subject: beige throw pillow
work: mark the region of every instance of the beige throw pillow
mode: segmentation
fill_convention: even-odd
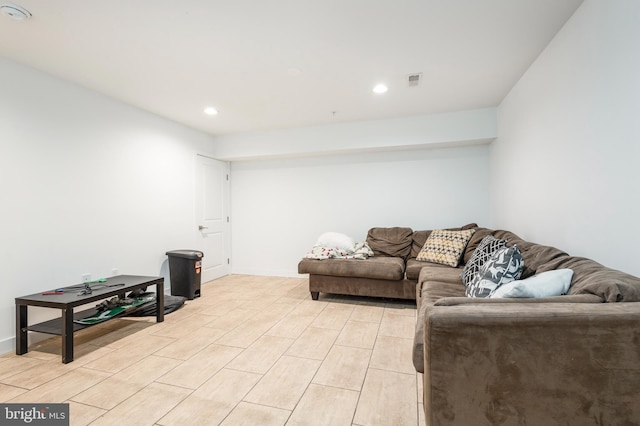
[[[419,261],[426,261],[445,265],[453,267],[457,267],[468,242],[476,229],[469,229],[460,231],[438,230],[434,230],[429,236],[420,252],[416,258]]]

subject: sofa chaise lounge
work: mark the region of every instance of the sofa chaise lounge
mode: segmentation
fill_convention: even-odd
[[[416,286],[420,272],[425,263],[415,260],[431,231],[415,231],[407,227],[375,227],[368,231],[366,241],[375,255],[365,260],[339,259],[318,260],[312,259],[302,259],[298,265],[298,273],[309,274],[309,290],[313,300],[317,300],[320,292],[346,295],[394,298],[416,300]],[[476,228],[477,224],[470,224],[460,228],[449,228],[457,230]]]
[[[417,371],[423,373],[423,397],[426,425],[640,425],[640,302],[640,278],[605,267],[590,259],[572,256],[558,249],[529,242],[508,231],[487,229],[471,225],[457,229],[475,229],[456,267],[415,260],[416,252],[432,231],[411,232],[411,248],[405,252],[380,254],[380,258],[405,254],[405,274],[384,279],[345,271],[352,267],[367,269],[362,261],[345,261],[353,265],[324,269],[304,261],[299,264],[299,272],[310,273],[310,291],[335,293],[407,298],[411,298],[410,284],[414,281],[417,306],[417,318],[412,360]],[[573,275],[566,295],[540,298],[472,298],[465,295],[467,290],[461,278],[463,267],[487,235],[506,242],[507,247],[517,246],[524,264],[520,280],[558,269],[572,269]],[[391,242],[405,241],[408,228],[373,228],[366,239],[374,243],[383,236]],[[356,285],[368,282],[361,290]],[[374,286],[370,280],[381,280]],[[322,278],[312,281],[314,274]]]

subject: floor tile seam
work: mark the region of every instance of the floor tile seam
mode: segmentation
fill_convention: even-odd
[[[409,374],[407,373],[401,372],[396,370],[386,369],[378,367],[371,367],[369,363],[369,368],[371,368],[377,370],[385,371],[402,373],[405,374]],[[388,337],[390,336],[378,335],[377,334],[374,346],[372,352],[375,351],[376,346],[378,342],[378,337]],[[409,342],[413,345],[413,339],[403,338],[399,339],[411,341]],[[391,337],[394,338],[399,338],[397,337]],[[373,357],[373,352],[372,354],[372,359]],[[412,373],[410,374],[415,374],[413,373]]]
[[[377,322],[372,321],[368,321],[359,319],[354,319],[350,318],[346,321],[349,322],[349,321],[365,323],[370,324],[376,324],[380,325],[381,321]]]
[[[86,342],[88,343],[82,343],[82,345],[86,345],[90,350],[86,351],[89,353],[93,353],[95,351],[102,349],[110,349],[117,350],[104,345],[105,346],[99,345],[97,345],[90,342]],[[103,356],[107,355],[108,354],[104,354]]]
[[[410,318],[415,321],[416,317],[413,315],[408,315],[393,313],[389,313],[385,312],[383,315],[383,320],[386,316],[387,318],[391,318],[395,317],[394,320],[398,320],[406,318]]]
[[[355,313],[355,310],[354,310],[348,319],[348,321],[358,321],[362,322],[375,323],[380,324],[382,321],[382,316],[377,320],[371,320],[363,319],[353,318],[353,314]]]
[[[223,422],[229,415],[241,402],[245,402],[250,404],[261,405],[273,408],[283,409],[279,407],[273,407],[262,404],[259,404],[245,400],[245,399],[258,385],[264,378],[269,371],[274,367],[277,362],[277,360],[264,374],[248,372],[253,374],[257,374],[261,376],[244,394],[235,405],[233,409],[229,411],[227,415],[219,424]],[[235,369],[225,366],[220,369],[216,374],[223,369],[225,369],[233,371],[246,372],[246,371]],[[203,383],[201,386],[205,385]]]
[[[405,374],[410,375],[413,373],[408,373],[405,371],[400,371],[389,368],[385,368],[380,366],[377,366],[373,367],[369,367],[370,369],[388,372]],[[417,381],[416,383],[416,388],[417,386]]]
[[[5,376],[0,379],[0,384],[6,385],[9,386],[16,386],[9,383],[6,383],[5,380],[23,373],[29,370],[27,369]],[[24,389],[30,390],[33,388],[26,388],[26,386]]]
[[[320,325],[318,325],[310,324],[310,327],[319,328],[329,330],[337,330],[341,331],[343,330],[345,325],[346,325],[346,321],[340,328],[331,327]]]
[[[75,366],[71,366],[68,371],[64,371],[63,373],[56,376],[46,381],[39,384],[32,388],[23,388],[29,391],[35,390],[41,386],[43,386],[69,373],[77,370],[84,367],[84,365],[79,365]],[[20,374],[22,374],[30,370],[29,368],[13,375],[2,378],[0,381],[1,384],[9,386],[13,386],[9,383],[4,382],[4,380],[9,379]],[[59,364],[55,365],[58,366]]]
[[[309,388],[313,382],[313,380],[318,372],[322,364],[320,364],[316,370],[316,371],[307,384],[304,390],[299,397],[290,411],[290,413],[285,423],[285,425],[287,424],[298,406],[300,402],[309,389]],[[279,407],[274,407],[274,408],[278,408],[283,409]]]
[[[350,303],[337,303],[327,302],[325,309],[334,310],[332,309],[341,310],[348,310],[353,311],[357,305]]]
[[[377,334],[381,337],[385,337],[396,338],[407,340],[413,340],[413,336],[408,337],[399,335],[385,334],[379,334],[381,333]]]
[[[369,373],[369,367],[367,367],[367,369],[363,378],[362,383],[360,390],[359,392],[358,390],[358,395],[354,411],[351,420],[351,424],[354,425],[356,424],[354,423],[356,414],[360,405],[361,400],[362,396],[362,390],[364,389],[364,385],[366,381],[368,373]]]
[[[217,340],[225,336],[229,331],[224,330],[220,329],[216,329],[222,331],[226,332],[217,337],[212,341],[207,344],[199,350],[195,352],[185,359],[179,358],[175,358],[170,356],[164,355],[157,353],[161,351],[165,348],[169,346],[168,345],[149,355],[153,355],[165,358],[179,360],[183,362],[187,361],[206,349],[213,344],[216,344]],[[170,345],[176,343],[180,343],[178,338],[175,342],[171,342]],[[224,344],[219,346],[225,346]]]
[[[385,372],[387,371],[385,370],[381,370],[376,368],[368,367],[364,378],[363,381],[362,387],[360,393],[359,391],[358,401],[356,405],[356,409],[354,412],[354,416],[352,420],[352,426],[356,426],[356,425],[360,426],[360,424],[354,422],[356,413],[357,413],[360,402],[360,400],[362,396],[362,392],[364,388],[364,384],[365,384],[369,375],[370,370]],[[416,421],[416,425],[418,421],[418,419],[417,418]],[[414,375],[410,375],[414,377],[416,376]],[[398,374],[402,374],[404,373],[400,373]]]
[[[240,322],[234,325],[234,327],[230,329],[221,329],[223,330],[232,331],[236,329],[242,325],[248,322],[255,314],[245,318]],[[211,328],[216,329],[216,327],[212,327],[208,324],[203,326],[205,328]],[[221,317],[219,318],[223,318],[225,317]]]
[[[342,389],[360,392],[364,384],[364,380],[368,371],[370,367],[369,367],[373,353],[373,350],[363,349],[369,352],[365,370],[365,374],[362,380],[362,384],[360,385],[359,390],[354,389],[342,388]],[[327,384],[314,381],[318,373],[319,373],[331,350],[330,350],[324,360],[322,360],[318,368],[311,379],[310,384],[312,383],[317,385],[328,386]],[[341,345],[333,345],[331,349],[337,346],[346,348],[350,348],[352,347]],[[361,347],[356,349],[362,349]],[[332,387],[337,387],[336,385]]]
[[[4,386],[21,390],[28,391],[32,390],[32,389],[15,385],[4,383],[1,380],[0,383],[1,384]]]
[[[89,404],[85,402],[82,402],[76,401],[70,398],[68,398],[68,399],[64,401],[64,403],[68,403],[72,402],[75,404],[82,405],[88,407],[94,408],[105,411],[105,413],[103,413],[103,415],[107,413],[109,410],[104,408]]]
[[[100,380],[98,382],[94,383],[90,386],[83,389],[67,397],[68,400],[72,400],[73,398],[86,391],[101,383],[110,378],[114,374],[110,374],[109,376],[104,377]],[[81,366],[79,369],[82,368],[86,368],[87,370],[103,372],[98,370],[94,370]],[[71,370],[73,371],[77,371],[78,369],[74,369],[76,370]],[[45,386],[43,385],[45,384],[41,385],[39,386]],[[34,390],[37,389],[36,387]]]
[[[175,384],[158,381],[161,377],[159,377],[154,380],[146,385],[141,387],[135,394],[130,396],[127,400],[130,399],[136,394],[155,384],[166,386],[174,387],[179,389],[188,390],[189,392],[187,396],[191,395],[198,388],[192,388]],[[203,385],[198,386],[199,387]]]
[[[294,312],[292,311],[288,313],[280,320],[277,322],[279,323],[287,319],[292,319],[294,320],[302,318],[302,319],[310,317],[312,317],[311,322],[315,321],[318,317],[322,311],[321,311],[316,314],[302,313],[298,312],[293,315],[290,315]]]
[[[179,358],[175,358],[170,356],[164,355],[159,354],[158,351],[159,352],[165,348],[166,346],[148,355],[152,355],[164,358],[169,359],[180,361],[180,365],[181,364],[190,360],[208,348],[212,345],[216,344],[219,346],[229,346],[227,345],[223,345],[215,343],[217,342],[215,341],[222,337],[225,335],[222,335],[202,348],[185,359]]]
[[[287,411],[290,413],[289,414],[285,423],[286,425],[286,421],[288,421],[291,416],[293,412],[293,410],[291,410],[279,407],[272,406],[255,402],[251,402],[244,400],[244,395],[242,399],[235,404],[235,405],[224,418],[219,424],[222,424],[241,403],[243,403],[257,406],[275,409],[283,411]],[[296,405],[297,407],[297,402]]]
[[[341,331],[344,326],[340,329],[329,328],[317,326],[312,323],[305,328],[304,332],[310,331],[308,330],[311,329],[318,329],[323,330],[336,331],[340,330]],[[339,332],[338,335],[340,334]]]
[[[283,357],[295,358],[297,359],[315,361],[319,361],[321,360],[307,358],[303,357],[284,354],[283,354],[272,365],[263,375],[263,378],[268,374]],[[316,370],[315,374],[314,372],[314,377],[320,367],[322,363],[321,361],[320,364]],[[263,379],[261,378],[258,382],[259,382]]]
[[[306,385],[304,390],[299,397],[294,405],[293,409],[290,410],[292,414],[293,412],[304,395],[307,391],[309,387],[319,370],[322,364],[321,360],[314,373]],[[248,403],[256,403],[254,402],[244,400],[253,390],[267,375],[275,366],[277,364],[277,360],[269,369],[243,397],[242,400]],[[287,356],[292,358],[296,358],[306,360],[310,359],[305,358],[286,355],[282,355],[278,360],[279,361],[282,357]],[[278,407],[271,407],[280,409],[287,410],[286,408]],[[319,361],[317,360],[311,360],[314,361]],[[265,405],[263,404],[257,404],[260,405]]]
[[[108,370],[106,370],[94,367],[91,367],[88,365],[98,360],[102,359],[102,357],[101,357],[96,360],[94,360],[84,365],[83,368],[90,370],[104,373],[108,373],[112,375],[114,375],[120,372],[126,368],[131,365],[128,365],[116,371]],[[134,364],[135,362],[131,363]]]
[[[263,333],[262,336],[267,335],[274,337],[289,338],[294,339],[294,343],[306,332],[308,328],[310,328],[312,324],[316,317],[308,324],[304,328],[296,337],[285,336],[273,335],[268,334],[272,329],[278,325],[282,321],[279,321],[274,325]],[[315,328],[319,328],[321,327],[317,327]]]
[[[326,354],[325,357],[321,359],[319,358],[313,358],[305,356],[295,355],[285,353],[280,357],[285,356],[309,360],[323,362],[326,358]]]
[[[346,391],[360,394],[362,390],[356,390],[342,387],[328,384],[323,384],[311,382],[308,384],[317,386],[324,387]]]
[[[154,421],[154,424],[158,424],[165,417],[174,409],[179,405],[193,393],[193,390],[189,389],[191,392],[185,395],[160,417]],[[135,396],[141,392],[149,386],[146,386],[117,405],[111,409],[106,413],[104,413],[101,417],[116,409],[119,406]],[[169,385],[164,383],[160,383],[160,384],[169,386],[173,386],[177,388],[184,389],[186,388],[174,385]]]
[[[191,390],[194,391],[198,389],[214,376],[219,373],[222,369],[226,368],[230,363],[243,353],[245,349],[241,348],[224,345],[217,345],[219,346],[223,346],[235,349],[244,349],[229,360],[222,366],[218,368],[215,372],[208,377],[204,381],[194,388],[187,387],[159,381],[162,377],[166,376],[171,372],[180,367],[186,362],[192,358],[192,357],[187,360],[183,361],[179,363],[171,369],[166,372],[161,376],[155,379],[154,382],[165,384]],[[207,348],[214,344],[214,343],[208,345]],[[243,371],[241,370],[234,370],[237,371]],[[171,357],[167,359],[172,359]]]
[[[396,371],[387,370],[375,367],[369,367],[368,370],[374,370],[382,372],[388,372],[400,374],[411,377],[415,380],[416,380],[416,389],[417,387],[417,380],[415,376],[415,374],[411,373],[400,372]]]
[[[348,347],[350,348],[361,349],[371,350],[371,351],[375,348],[372,346],[368,347],[362,346],[358,346],[354,344],[340,343],[335,345]]]
[[[331,346],[333,347],[331,348],[336,347],[353,348],[355,347],[351,346],[350,346],[342,344],[335,344]],[[363,348],[358,348],[356,349],[361,349],[366,350],[372,353],[373,353],[373,349]]]
[[[297,357],[301,358],[308,359],[323,361],[325,360],[328,354],[335,345],[340,333],[339,333],[334,337],[329,349],[322,359],[317,358],[313,358],[298,356]],[[309,328],[312,328],[310,325],[298,338],[294,339],[294,341],[289,347],[287,350],[288,352],[290,349],[292,347]],[[314,328],[319,328],[321,327],[312,327]],[[297,355],[288,355],[291,356],[295,356]],[[286,353],[282,355],[287,355],[287,353]],[[325,330],[327,329],[322,329]],[[330,330],[333,331],[335,330]]]
[[[245,370],[235,367],[237,368],[232,367],[227,365],[228,366],[222,367],[225,369],[243,373],[247,373],[256,374],[262,376],[258,381],[260,381],[264,375],[267,373],[263,373],[254,371]],[[201,386],[205,385],[204,384],[200,385]],[[269,370],[271,368],[270,366]]]
[[[171,344],[175,343],[176,339],[174,338],[173,337],[171,342],[167,342],[161,346],[157,348],[151,352],[143,352],[143,355],[141,359],[143,359],[150,355],[154,355]],[[144,347],[144,345],[137,345],[132,349],[136,349],[139,347]],[[124,352],[125,353],[129,353],[133,350],[129,349]],[[133,364],[140,361],[141,360],[137,360],[132,363]],[[109,354],[105,354],[105,356],[108,355],[113,354],[111,353]],[[118,350],[124,350],[124,348],[120,349]],[[121,368],[118,372],[122,370]],[[101,359],[102,357],[98,358]]]
[[[139,348],[144,348],[148,345],[141,344],[138,339],[137,341],[126,343],[120,347],[112,347],[108,345],[104,346],[105,347],[112,349],[115,351],[121,351],[126,349],[126,352],[131,352]],[[175,342],[178,338],[166,336],[161,336],[153,334],[148,334],[149,336],[154,337],[165,339],[171,339],[171,342],[166,342],[163,347],[167,346]],[[133,335],[127,336],[127,338],[135,335],[131,334]]]
[[[371,351],[371,356],[373,356],[373,352],[375,348],[376,344],[378,340],[381,324],[382,323],[378,323],[377,326],[375,334],[375,338],[372,344]],[[367,323],[371,324],[370,322]],[[369,362],[370,364],[370,359]]]

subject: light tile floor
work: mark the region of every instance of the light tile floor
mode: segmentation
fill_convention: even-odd
[[[75,361],[65,365],[60,362],[60,337],[54,337],[32,345],[28,354],[19,356],[9,353],[0,356],[0,402],[69,402],[72,425],[233,425],[424,425],[421,378],[412,367],[411,348],[416,315],[415,302],[321,294],[320,301],[311,301],[306,279],[232,275],[202,285],[202,297],[186,303],[183,308],[165,317],[165,322],[157,324],[154,317],[116,319],[75,334]]]

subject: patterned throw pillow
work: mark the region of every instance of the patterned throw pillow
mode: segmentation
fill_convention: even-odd
[[[435,230],[431,232],[419,254],[415,259],[419,261],[426,261],[445,265],[453,267],[457,267],[466,246],[476,229],[469,229],[460,231],[440,230]]]
[[[461,278],[466,288],[471,283],[482,266],[491,256],[495,252],[499,249],[506,247],[506,240],[501,240],[497,239],[491,235],[487,235],[480,242],[469,260],[465,265],[461,274]]]
[[[472,283],[466,289],[466,295],[470,297],[488,297],[498,288],[502,285],[519,279],[521,275],[523,267],[523,259],[518,249],[515,245],[511,247],[505,247],[497,250],[481,267]]]

